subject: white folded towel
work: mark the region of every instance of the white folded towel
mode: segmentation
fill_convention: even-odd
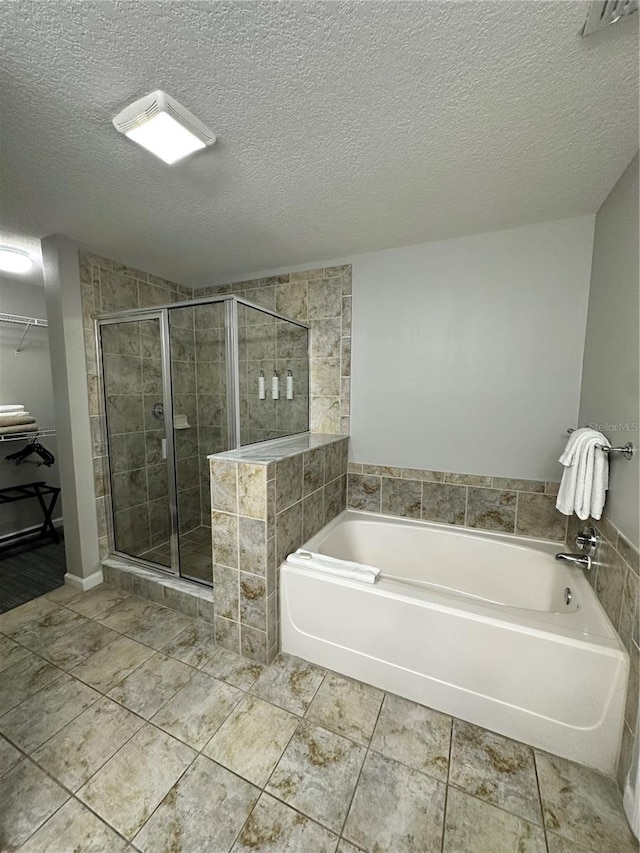
[[[0,405],[0,413],[6,414],[11,413],[16,413],[24,411],[24,406],[16,404],[8,404],[6,405]]]
[[[298,549],[295,553],[288,555],[286,562],[290,565],[300,568],[307,568],[333,575],[372,584],[378,581],[380,574],[380,569],[365,564],[334,558],[329,556]]]
[[[588,428],[581,428],[572,432],[565,449],[559,460],[565,468],[557,498],[556,507],[562,514],[569,515],[575,513],[582,521],[590,517],[598,521],[601,517],[608,487],[608,455],[599,446],[611,446],[608,440],[601,432]]]

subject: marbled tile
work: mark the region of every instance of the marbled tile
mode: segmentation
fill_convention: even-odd
[[[302,321],[306,321],[307,317],[307,282],[294,282],[278,283],[276,286],[276,310],[285,316]]]
[[[317,396],[322,396],[337,397],[341,392],[341,365],[340,358],[319,358],[313,360],[310,365],[310,369],[313,386],[313,393]]]
[[[361,848],[356,847],[342,838],[337,849],[336,853],[361,853]]]
[[[98,621],[108,627],[125,634],[137,641],[155,648],[160,648],[192,623],[193,619],[171,610],[143,600],[137,599],[132,596],[98,617]]]
[[[197,620],[161,649],[163,653],[194,667],[199,668],[216,654],[215,644],[212,624],[203,620]]]
[[[496,851],[518,851],[518,853],[546,853],[545,835],[543,828],[494,806],[487,804],[452,787],[448,791],[443,853],[496,853]]]
[[[638,576],[631,570],[627,570],[625,578],[625,582],[623,591],[619,623],[619,634],[628,651],[631,649],[631,644],[635,625],[637,632],[639,588],[639,583]]]
[[[103,853],[107,850],[111,853],[124,853],[128,847],[127,843],[88,809],[75,799],[69,799],[20,849],[21,853],[85,853]]]
[[[467,526],[489,530],[496,530],[513,533],[515,525],[516,505],[516,492],[510,491],[476,488],[469,487],[467,499]]]
[[[152,649],[126,637],[121,637],[86,659],[72,670],[72,674],[101,692],[106,692],[154,654]]]
[[[205,748],[204,753],[230,770],[262,788],[266,783],[282,755],[299,723],[298,717],[254,696],[246,695],[221,726]]]
[[[166,796],[155,812],[134,839],[135,847],[145,853],[200,853],[204,851],[226,851],[230,848],[260,795],[260,791],[248,783],[203,756],[199,756],[183,776]]]
[[[197,618],[198,604],[197,596],[166,584],[163,590],[163,600],[165,607],[190,617]],[[205,578],[210,581],[212,577],[212,567],[210,553],[202,561],[203,571],[199,574],[199,555],[183,555],[182,572],[186,575]]]
[[[422,519],[424,520],[451,524],[464,525],[465,521],[466,488],[463,486],[424,481],[422,485],[423,496],[422,501]]]
[[[338,515],[346,504],[346,477],[340,477],[327,484],[324,489],[324,513],[326,524]]]
[[[303,454],[298,454],[281,460],[276,463],[276,514],[281,512],[302,498],[303,472]]]
[[[521,491],[531,493],[545,493],[545,481],[521,479],[515,479],[496,477],[492,477],[493,489],[503,489],[515,491]]]
[[[294,552],[303,542],[302,509],[302,502],[298,502],[276,516],[276,558],[278,565],[282,563],[290,553]]]
[[[265,668],[260,664],[246,659],[225,649],[217,649],[215,654],[201,669],[218,679],[225,681],[243,690],[249,690]]]
[[[240,623],[216,615],[214,619],[214,631],[216,644],[222,648],[238,654],[240,650]]]
[[[348,463],[347,459],[348,445],[348,441],[336,441],[327,445],[325,449],[325,467],[324,482],[328,483],[345,474]]]
[[[153,718],[153,723],[198,750],[203,748],[243,696],[240,690],[203,672],[196,672],[190,682],[173,697]]]
[[[83,617],[65,608],[58,609],[39,618],[28,622],[21,627],[10,632],[10,636],[21,644],[36,651],[41,648],[51,644],[73,629],[89,622]]]
[[[213,510],[211,514],[212,532],[212,555],[213,563],[236,569],[238,568],[238,516]]]
[[[559,491],[560,486],[560,482],[552,481],[546,481],[545,486],[544,493],[553,496],[557,496]]]
[[[539,537],[564,542],[566,535],[566,529],[567,525],[566,516],[562,515],[556,508],[556,498],[552,496],[519,492],[517,498],[516,535]]]
[[[344,822],[366,752],[364,748],[347,739],[303,720],[284,752],[265,789],[298,810],[330,829],[339,833]]]
[[[240,591],[240,624],[266,631],[266,580],[262,577],[241,572],[239,577]]]
[[[61,586],[45,594],[45,598],[52,602],[62,606],[83,594],[77,587],[65,583]]]
[[[23,754],[4,738],[0,735],[0,776],[7,772],[23,759]]]
[[[240,654],[249,659],[263,664],[267,664],[267,646],[266,625],[264,630],[257,629],[241,624],[240,631]]]
[[[354,474],[350,474],[348,478],[348,504],[351,508],[375,512],[380,512],[381,502],[381,477],[364,474],[362,475]]]
[[[215,593],[215,601],[214,605],[216,617],[239,621],[239,573],[237,570],[215,564],[213,565],[213,577]]]
[[[476,486],[491,487],[492,483],[492,476],[466,474],[445,472],[444,477],[446,483],[470,486]]]
[[[625,537],[622,533],[618,533],[616,544],[616,548],[623,558],[631,567],[636,573],[640,572],[640,556],[637,548],[634,547]]]
[[[211,509],[233,513],[237,513],[238,499],[237,474],[238,466],[234,463],[214,460],[210,460],[211,505]]]
[[[378,853],[422,853],[440,850],[443,827],[445,800],[445,785],[429,777],[374,752],[369,752],[367,756],[343,832],[345,838],[366,850]]]
[[[144,720],[128,711],[105,697],[102,697],[59,731],[33,753],[33,758],[51,774],[69,789],[75,791],[83,784],[144,724]]]
[[[638,698],[640,694],[639,687],[639,674],[640,653],[637,647],[632,644],[629,655],[630,659],[630,665],[625,712],[625,718],[628,726],[635,732],[636,728],[638,712]]]
[[[325,675],[324,670],[300,658],[287,655],[280,654],[273,662],[260,676],[251,689],[254,694],[269,702],[299,715],[303,715],[306,711],[318,689]]]
[[[118,638],[120,634],[93,621],[89,621],[74,629],[53,643],[44,645],[37,650],[40,655],[63,669],[70,669]]]
[[[342,311],[342,278],[337,277],[316,279],[308,281],[308,318],[327,318],[340,316]]]
[[[3,671],[0,680],[0,714],[4,713],[41,689],[48,684],[61,677],[63,673],[61,670],[28,651],[26,656]]]
[[[381,509],[382,513],[398,516],[414,518],[421,518],[422,482],[394,478],[382,477],[381,494]]]
[[[129,597],[128,593],[122,591],[103,584],[83,594],[66,604],[65,606],[74,611],[82,615],[90,618],[94,618],[105,611]]]
[[[26,759],[0,778],[0,801],[2,805],[2,825],[0,842],[3,851],[14,851],[56,811],[69,798],[69,794],[30,761]]]
[[[303,454],[303,495],[308,495],[320,488],[324,485],[325,447],[317,447]]]
[[[30,753],[98,699],[101,694],[66,673],[46,686],[0,718],[0,731],[23,751]]]
[[[139,600],[143,599],[148,602],[152,602],[162,605],[164,600],[164,587],[160,583],[156,583],[153,579],[132,574],[130,582],[131,591]],[[161,562],[169,555],[166,551],[162,556]]]
[[[266,467],[262,465],[256,465],[248,463],[238,463],[238,513],[243,516],[262,519],[266,519]]]
[[[365,746],[369,744],[380,710],[384,696],[383,691],[358,681],[352,680],[337,674],[328,672],[305,714],[305,718],[333,732],[350,738]]]
[[[470,794],[536,824],[542,824],[533,752],[530,747],[460,720],[454,720],[449,777],[449,784],[461,788]]]
[[[0,672],[11,666],[15,663],[29,656],[29,651],[22,646],[16,643],[8,637],[0,635]]]
[[[318,432],[328,434],[338,434],[340,430],[341,408],[341,402],[339,397],[322,397],[314,395],[312,386],[312,392],[310,400],[310,424],[309,428],[311,432]],[[313,379],[313,372],[310,377]]]
[[[266,528],[265,521],[251,518],[239,517],[239,567],[241,571],[262,575],[266,575]]]
[[[338,837],[267,794],[263,793],[244,826],[230,853],[257,853],[319,853],[334,853]]]
[[[401,475],[402,479],[438,482],[444,482],[444,472],[439,472],[425,469],[401,468]]]
[[[536,750],[535,754],[546,829],[594,853],[630,853],[638,849],[625,818],[619,792],[615,781],[581,765]]]
[[[325,525],[325,490],[321,488],[302,499],[303,524],[302,539],[305,543]]]
[[[183,687],[195,676],[196,670],[179,661],[158,652],[140,666],[109,691],[108,696],[146,719],[150,718]]]
[[[78,797],[129,840],[134,836],[196,756],[193,750],[150,725],[146,724],[79,790]]]
[[[448,774],[452,723],[451,717],[392,694],[386,694],[370,745],[372,749],[446,783]]]
[[[603,539],[600,543],[595,556],[595,561],[597,565],[597,574],[595,588],[596,593],[614,627],[618,627],[625,583],[626,567],[620,556],[607,540]]]
[[[363,464],[363,474],[368,475],[383,476],[393,478],[400,478],[402,473],[402,469],[394,466],[390,466],[369,464]]]

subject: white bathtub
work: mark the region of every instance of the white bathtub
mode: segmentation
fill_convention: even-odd
[[[507,535],[486,533],[347,510],[305,544],[305,549],[378,566],[382,573],[378,584],[368,585],[283,565],[280,573],[282,650],[510,737],[611,774],[615,772],[621,737],[629,658],[582,570],[553,560],[560,545]],[[571,603],[565,604],[565,588],[571,590]]]

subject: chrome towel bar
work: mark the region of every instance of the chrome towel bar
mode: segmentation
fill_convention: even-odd
[[[597,444],[596,448],[607,454],[614,453],[620,453],[628,460],[632,460],[635,450],[632,442],[628,442],[621,447],[615,447]],[[576,430],[573,428],[567,428],[567,435],[572,433]]]

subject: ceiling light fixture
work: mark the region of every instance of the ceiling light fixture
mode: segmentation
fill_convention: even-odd
[[[30,271],[33,265],[33,261],[27,252],[7,246],[0,246],[0,270],[5,272],[16,273],[25,273]]]
[[[173,164],[195,152],[215,143],[216,135],[179,103],[161,90],[157,90],[131,104],[114,117],[113,124],[118,130],[168,164]]]

